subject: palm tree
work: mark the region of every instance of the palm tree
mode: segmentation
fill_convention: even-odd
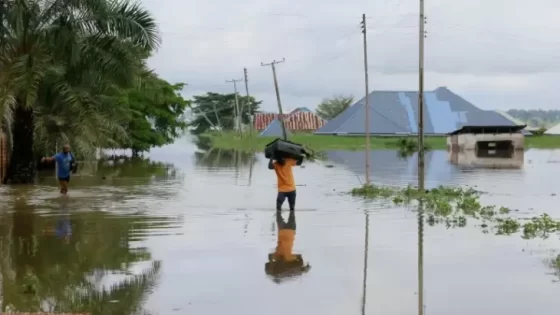
[[[158,46],[160,41],[155,20],[149,13],[138,5],[127,1],[95,0],[2,0],[2,22],[0,26],[0,109],[13,115],[12,129],[13,139],[12,155],[9,175],[12,183],[32,183],[35,178],[34,135],[47,143],[69,141],[85,151],[126,135],[119,121],[119,114],[123,113],[122,108],[115,107],[114,97],[120,89],[131,85],[137,73],[143,69],[145,57]]]

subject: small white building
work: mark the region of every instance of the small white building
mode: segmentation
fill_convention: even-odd
[[[447,147],[449,151],[463,151],[474,150],[475,152],[482,151],[501,151],[524,150],[524,136],[521,131],[527,126],[523,125],[514,125],[512,126],[463,126],[462,128],[448,134],[447,139]]]

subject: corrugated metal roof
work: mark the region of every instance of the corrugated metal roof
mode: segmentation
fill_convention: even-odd
[[[268,137],[282,137],[283,135],[281,121],[277,119],[275,119],[271,121],[271,122],[259,135],[259,136]],[[290,134],[289,130],[286,130],[286,131],[288,135]]]
[[[287,129],[293,131],[310,131],[315,130],[322,127],[326,124],[326,121],[317,116],[315,113],[311,112],[300,111],[292,114],[284,114],[285,118],[285,124]],[[256,113],[254,119],[254,126],[256,130],[263,130],[275,119],[279,119],[280,115],[276,113]]]
[[[438,88],[433,91],[424,93],[424,134],[434,134],[445,135],[466,125],[476,126],[493,125],[515,125],[512,121],[493,111],[483,111],[446,88]],[[370,133],[375,134],[417,134],[418,92],[378,91],[374,91],[368,97],[370,109]],[[314,133],[319,134],[365,134],[365,97],[347,109]]]
[[[451,135],[455,135],[459,134],[472,133],[476,134],[481,133],[516,133],[521,131],[526,125],[515,125],[511,126],[507,125],[506,126],[502,125],[493,126],[489,125],[479,126],[468,126],[466,125],[461,128],[448,134]]]

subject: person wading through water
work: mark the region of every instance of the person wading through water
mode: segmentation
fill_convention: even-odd
[[[60,189],[60,194],[66,195],[68,191],[68,185],[70,178],[71,173],[75,173],[77,165],[73,155],[70,151],[70,145],[63,145],[63,151],[51,157],[43,157],[40,162],[49,162],[56,161],[57,171],[57,177],[59,181]]]
[[[285,200],[288,199],[289,207],[290,211],[295,210],[296,194],[296,187],[294,179],[292,170],[293,166],[300,165],[302,164],[303,160],[297,160],[289,158],[285,158],[276,160],[270,159],[268,166],[269,169],[275,171],[277,178],[278,192],[276,202],[276,210],[281,211],[282,206]]]

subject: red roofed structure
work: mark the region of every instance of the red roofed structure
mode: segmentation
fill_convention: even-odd
[[[287,129],[293,132],[302,131],[302,132],[309,131],[313,131],[321,127],[326,124],[326,121],[318,116],[314,113],[309,111],[296,110],[288,114],[284,114],[284,122]],[[281,119],[280,114],[274,113],[255,113],[254,122],[254,128],[259,131],[263,130],[275,119]]]

